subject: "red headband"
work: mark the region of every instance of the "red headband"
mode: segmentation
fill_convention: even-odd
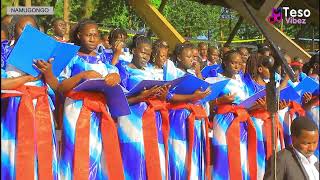
[[[294,62],[290,63],[290,66],[298,66],[302,67],[303,65],[303,63],[299,62],[295,61],[297,62]]]

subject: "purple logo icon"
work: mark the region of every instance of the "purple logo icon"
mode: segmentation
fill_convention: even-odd
[[[279,23],[281,22],[283,18],[282,17],[282,8],[272,8],[272,12],[271,16],[268,17],[268,21],[272,24]]]

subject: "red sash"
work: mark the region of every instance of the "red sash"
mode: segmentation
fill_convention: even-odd
[[[50,114],[50,110],[47,93],[47,87],[26,86],[22,86],[15,90],[17,90],[23,94],[13,93],[1,94],[1,98],[14,97],[21,97],[18,111],[17,122],[17,140],[16,163],[16,179],[34,179],[34,173],[35,151],[37,152],[38,158],[38,171],[39,179],[53,179],[53,171],[52,167],[53,153],[53,147],[52,124]],[[32,100],[37,98],[37,103],[35,109]]]
[[[211,179],[210,162],[210,143],[208,135],[208,133],[210,125],[208,117],[204,108],[200,105],[190,104],[184,103],[182,104],[173,104],[169,106],[169,109],[175,110],[180,109],[186,109],[190,111],[190,114],[188,118],[188,153],[186,159],[187,157],[186,163],[187,161],[187,169],[188,173],[187,178],[189,180],[191,179],[191,170],[192,156],[192,152],[194,140],[194,122],[196,119],[200,119],[204,118],[205,120],[206,140],[206,147],[205,151],[206,157],[206,175],[207,179]]]
[[[256,118],[260,119],[264,122],[263,125],[263,132],[266,139],[266,158],[267,160],[271,157],[272,153],[272,120],[269,112],[265,109],[258,109],[251,112],[250,111],[250,115]],[[279,122],[279,118],[277,113],[275,117],[276,125],[276,130],[274,130],[278,133],[275,133],[276,135],[275,139],[278,140],[278,136],[280,136],[281,149],[285,148],[284,147],[284,140],[283,129],[281,123]]]
[[[229,165],[230,179],[233,180],[238,179],[242,177],[241,159],[240,146],[240,122],[247,122],[248,126],[248,151],[249,171],[250,179],[257,179],[257,142],[256,131],[253,123],[247,111],[243,108],[238,106],[230,105],[220,105],[217,110],[217,114],[234,113],[235,117],[229,126],[227,133],[227,141],[228,153]]]
[[[162,180],[160,161],[158,146],[158,137],[156,124],[156,120],[155,111],[160,111],[162,119],[162,126],[163,136],[165,148],[165,159],[166,175],[166,179],[168,179],[168,140],[170,128],[169,119],[169,115],[166,102],[155,99],[149,99],[145,101],[148,105],[148,106],[142,117],[142,124],[144,144],[146,162],[146,166],[147,174],[148,179],[158,180]]]
[[[119,145],[117,129],[115,123],[106,109],[106,102],[103,94],[99,93],[87,92],[76,92],[70,91],[66,96],[72,99],[77,100],[83,100],[83,105],[80,114],[78,118],[76,126],[75,143],[74,166],[74,173],[73,178],[77,180],[87,180],[89,176],[89,161],[90,163],[89,152],[90,121],[91,111],[102,113],[101,122],[101,131],[104,153],[105,158],[107,163],[107,168],[109,179],[124,179],[124,173],[120,149]]]
[[[299,116],[305,116],[305,112],[303,108],[302,108],[300,104],[299,104],[294,101],[290,101],[288,106],[289,108],[290,120],[290,124],[291,124],[293,120],[293,117],[297,112]]]

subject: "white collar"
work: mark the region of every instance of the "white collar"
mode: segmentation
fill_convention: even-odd
[[[316,156],[314,154],[312,155],[308,158],[305,156],[295,148],[293,148],[302,162],[308,163],[314,165],[318,160]]]

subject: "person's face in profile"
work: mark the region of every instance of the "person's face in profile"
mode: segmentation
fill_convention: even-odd
[[[306,157],[308,158],[312,155],[313,155],[317,147],[319,138],[319,134],[318,131],[313,131],[301,130],[301,132],[299,136],[297,137],[292,135],[292,141],[294,148],[295,148]]]

